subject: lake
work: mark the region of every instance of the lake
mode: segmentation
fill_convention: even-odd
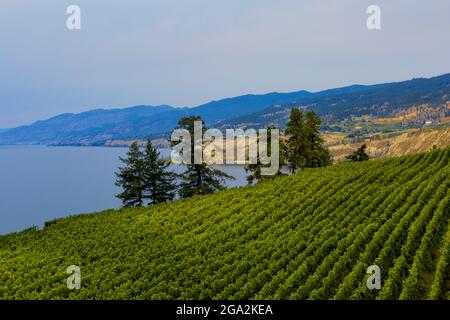
[[[126,154],[128,148],[86,147],[55,147],[33,146],[0,146],[0,234],[19,231],[34,225],[41,227],[46,221],[56,218],[75,214],[99,211],[110,208],[119,208],[122,202],[114,196],[121,191],[114,184],[116,178],[115,173],[121,164],[118,157]],[[220,166],[220,169],[233,176],[237,179],[228,183],[228,187],[246,185],[245,170],[239,166]],[[184,168],[180,166],[172,166],[172,170],[180,173]],[[164,156],[170,156],[170,150],[160,150]]]

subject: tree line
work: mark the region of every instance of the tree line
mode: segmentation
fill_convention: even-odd
[[[123,191],[115,196],[121,200],[124,207],[132,207],[157,204],[174,200],[177,195],[181,198],[187,198],[192,196],[210,194],[225,189],[225,182],[235,178],[205,163],[194,164],[194,141],[191,141],[191,164],[187,164],[183,173],[177,174],[169,170],[170,160],[163,159],[157,149],[149,140],[142,151],[137,142],[132,143],[125,158],[119,157],[123,165],[116,174],[117,178],[116,185]],[[306,168],[316,168],[330,165],[332,161],[329,151],[324,145],[319,130],[321,123],[320,118],[312,111],[304,111],[293,107],[286,128],[284,137],[280,142],[280,168],[276,176],[296,172]],[[261,168],[268,165],[261,164],[258,157],[256,164],[249,164],[244,167],[248,174],[247,180],[249,184],[273,178],[274,176],[261,176]],[[202,121],[204,130],[208,129],[204,126],[203,120],[199,116],[182,117],[178,123],[177,129],[186,129],[194,137],[194,121]],[[348,161],[362,161],[370,159],[365,152],[366,146],[364,145],[347,158]],[[268,152],[270,155],[271,137],[270,131],[276,127],[272,126],[268,128]]]

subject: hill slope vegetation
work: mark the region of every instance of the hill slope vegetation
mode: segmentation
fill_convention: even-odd
[[[269,124],[275,124],[283,128],[290,111],[294,107],[306,108],[315,112],[321,116],[337,120],[342,120],[351,116],[360,116],[367,115],[379,117],[389,117],[394,116],[396,111],[400,109],[406,109],[417,106],[424,105],[435,107],[441,106],[449,102],[450,92],[450,74],[446,74],[430,78],[420,78],[399,82],[375,85],[360,88],[356,86],[359,90],[339,92],[333,92],[332,94],[311,96],[284,104],[272,106],[264,110],[252,114],[248,114],[228,121],[224,121],[219,124],[225,127],[231,126],[236,127],[245,126],[249,124],[265,127]]]
[[[349,142],[344,140],[336,141],[340,135],[325,135],[325,139],[328,139],[327,144],[333,157],[334,161],[344,161],[346,156],[358,148],[364,143],[367,145],[367,150],[371,159],[385,157],[390,157],[408,155],[429,151],[430,146],[436,145],[439,148],[445,148],[450,146],[450,127],[439,129],[413,129],[401,134],[384,137],[375,137],[371,140],[367,139],[362,142]]]
[[[50,222],[41,231],[35,228],[0,237],[0,299],[337,299],[449,299],[450,219],[450,148],[417,155],[356,163],[346,163],[318,169],[306,169],[299,173],[250,186],[147,208],[131,209],[75,216]],[[80,290],[67,290],[66,285],[66,267],[77,264],[81,269],[82,281]],[[370,290],[366,288],[367,268],[373,264],[381,268],[382,290]]]
[[[224,99],[189,108],[174,108],[166,105],[158,106],[138,106],[121,109],[98,109],[78,114],[63,114],[44,121],[38,121],[30,125],[0,131],[0,144],[88,145],[108,145],[112,141],[168,137],[180,118],[193,115],[202,117],[208,126],[217,128],[246,127],[259,128],[274,124],[284,128],[291,109],[295,107],[307,108],[328,119],[340,120],[353,115],[371,115],[379,117],[391,116],[396,110],[425,104],[431,107],[441,106],[449,101],[450,93],[450,73],[435,77],[415,79],[400,82],[369,85],[355,85],[316,92],[300,91],[285,93],[271,93],[259,95],[246,95]]]

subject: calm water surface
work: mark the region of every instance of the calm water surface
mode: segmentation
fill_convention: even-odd
[[[121,202],[113,196],[121,190],[114,185],[115,179],[115,173],[120,165],[119,156],[125,156],[127,148],[79,147],[6,146],[0,146],[0,234],[18,231],[33,226],[42,226],[44,222],[55,218],[74,214],[98,211],[110,208],[120,208]],[[245,185],[245,172],[243,168],[238,166],[220,166],[223,170],[237,179],[228,183],[229,187]],[[177,166],[172,169],[177,172],[182,171],[182,167]],[[169,156],[170,150],[162,150],[162,154]]]

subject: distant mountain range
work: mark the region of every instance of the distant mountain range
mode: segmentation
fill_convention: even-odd
[[[450,102],[450,73],[445,75],[429,78],[419,78],[406,81],[368,86],[354,86],[341,89],[327,90],[305,98],[285,104],[272,106],[258,112],[235,118],[230,121],[224,121],[218,124],[219,127],[262,126],[274,124],[280,127],[285,126],[291,108],[296,107],[313,110],[321,116],[337,120],[341,120],[353,116],[369,115],[379,117],[390,117],[398,110],[422,105],[437,106]]]
[[[423,104],[440,105],[450,100],[450,73],[436,77],[415,79],[401,82],[372,85],[355,85],[312,93],[304,90],[290,93],[272,93],[260,95],[247,95],[219,100],[191,108],[175,108],[167,105],[155,106],[137,106],[120,109],[98,109],[77,114],[67,113],[28,125],[0,131],[0,144],[84,145],[106,145],[109,141],[167,137],[182,116],[193,115],[201,116],[209,127],[258,127],[274,124],[284,127],[289,111],[293,106],[312,110],[323,116],[336,119],[342,119],[352,115],[366,115],[387,116],[399,109]]]

